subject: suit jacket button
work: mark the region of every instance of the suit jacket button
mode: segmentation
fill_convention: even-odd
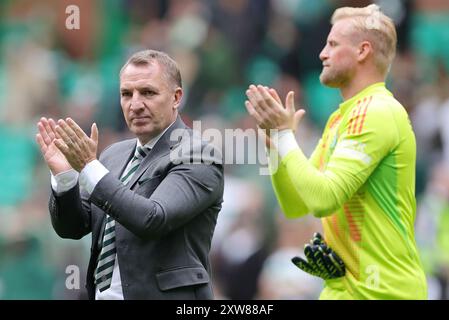
[[[203,274],[199,273],[197,275],[198,280],[199,279],[203,279]]]

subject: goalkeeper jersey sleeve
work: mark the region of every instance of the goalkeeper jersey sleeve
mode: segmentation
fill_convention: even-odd
[[[345,277],[326,281],[321,298],[350,299],[426,299],[427,291],[425,277],[416,247],[414,235],[414,225],[416,206],[414,193],[416,149],[415,137],[406,111],[386,88],[384,83],[376,83],[366,88],[350,99],[342,103],[329,119],[320,141],[309,160],[299,148],[289,152],[282,160],[271,178],[276,195],[282,209],[288,217],[299,217],[310,212],[322,219],[325,241],[343,260],[347,269]]]

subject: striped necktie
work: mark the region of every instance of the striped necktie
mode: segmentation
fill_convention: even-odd
[[[115,260],[116,253],[115,238],[115,221],[110,215],[106,215],[107,218],[103,238],[101,251],[98,260],[97,267],[95,273],[95,283],[100,292],[104,291],[110,287],[111,283]],[[147,149],[139,146],[136,150],[134,156],[128,164],[120,180],[125,184],[128,184],[134,174],[137,170],[141,162],[146,155]]]

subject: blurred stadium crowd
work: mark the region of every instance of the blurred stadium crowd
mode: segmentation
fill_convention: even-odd
[[[237,129],[255,128],[244,107],[245,90],[251,82],[275,87],[283,97],[289,89],[296,91],[296,104],[306,107],[307,115],[298,133],[299,142],[310,155],[328,116],[342,102],[338,91],[320,86],[321,63],[318,57],[330,29],[329,18],[336,7],[368,5],[374,1],[326,0],[137,0],[0,0],[0,299],[84,299],[83,290],[66,289],[67,267],[72,265],[80,267],[80,288],[84,289],[84,274],[89,254],[90,238],[86,237],[80,241],[59,239],[52,229],[47,209],[50,175],[34,142],[37,120],[42,116],[58,118],[70,116],[88,132],[92,122],[97,122],[100,132],[100,150],[111,143],[129,136],[119,105],[118,72],[130,54],[145,47],[168,52],[180,65],[185,93],[181,114],[186,123],[201,119],[202,128]],[[428,278],[430,299],[447,299],[449,274],[449,112],[449,0],[380,0],[375,2],[396,22],[399,38],[398,51],[387,85],[408,111],[414,127],[418,145],[417,182],[417,213],[416,236]],[[260,176],[258,164],[226,165],[224,205],[219,217],[211,254],[216,297],[223,299],[317,299],[322,286],[321,281],[302,272],[290,262],[291,257],[301,254],[302,248],[315,231],[320,231],[320,220],[310,217],[287,221],[278,210],[268,176]],[[79,6],[81,21],[79,30],[66,29],[66,7],[73,4]]]

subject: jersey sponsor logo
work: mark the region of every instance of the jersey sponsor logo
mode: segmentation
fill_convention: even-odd
[[[350,134],[360,134],[362,131],[365,122],[367,110],[369,105],[372,100],[372,96],[368,96],[370,97],[366,97],[362,100],[358,100],[357,102],[357,106],[352,110],[350,119],[348,123],[348,129],[347,133]]]

